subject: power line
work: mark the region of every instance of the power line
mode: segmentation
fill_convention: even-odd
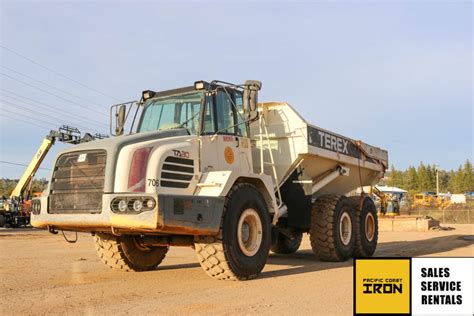
[[[40,63],[17,52],[9,48],[2,45],[0,45],[1,48],[11,53],[32,63],[59,76],[69,80],[85,88],[95,92],[104,96],[112,99],[119,102],[121,101],[112,96],[86,85],[78,81],[60,73],[50,68],[45,66]]]
[[[51,127],[46,127],[48,126],[41,125],[37,123],[28,121],[18,118],[7,115],[3,113],[0,113],[0,116],[15,120],[16,121],[18,121],[26,123],[30,125],[32,125],[31,124],[39,127],[42,128],[49,130],[51,130]]]
[[[43,92],[44,93],[48,94],[65,101],[78,106],[83,107],[91,111],[95,112],[101,115],[106,116],[105,114],[89,107],[76,102],[62,97],[62,96],[52,93],[46,90],[36,86],[23,81],[9,75],[0,72],[0,76],[1,75],[15,81],[27,86],[31,87]]]
[[[34,117],[31,117],[27,115],[14,112],[4,108],[1,108],[2,111],[5,111],[10,113],[16,115],[30,119],[34,121],[38,121],[44,123],[48,125],[51,125],[56,126],[57,123],[48,122]]]
[[[60,112],[63,113],[65,112],[64,109],[59,108],[59,107],[44,103],[35,99],[30,98],[0,87],[0,90],[16,96],[20,98],[23,100],[25,99],[35,103],[41,104],[46,107],[49,108],[55,109]],[[93,120],[89,118],[82,116],[74,114],[75,117],[79,117],[84,119],[87,121],[89,121],[97,123],[101,125],[108,126],[108,125],[103,123],[99,121]]]
[[[64,109],[58,108],[60,107],[55,106],[27,97],[23,96],[19,94],[6,89],[0,87],[0,90],[14,95],[20,98],[21,98],[22,102],[25,102],[22,100],[28,100],[35,103],[41,104],[49,109],[50,108],[54,109],[59,112],[64,113]],[[102,125],[108,127],[108,125],[104,123],[97,121],[91,119],[74,113],[74,117],[79,117],[84,119],[89,122],[94,122],[100,125]],[[11,98],[13,97],[7,96]]]
[[[91,120],[87,118],[82,118],[82,117],[78,115],[74,115],[67,113],[63,110],[58,109],[50,105],[32,104],[28,102],[26,102],[22,99],[5,94],[1,93],[0,96],[10,98],[16,101],[26,105],[42,108],[48,111],[58,112],[56,113],[58,114],[68,116],[75,119],[76,120],[83,121],[84,123],[91,124],[96,126],[100,126],[100,128],[107,128],[108,130],[108,125],[103,123],[99,123],[98,121]]]
[[[28,165],[27,164],[17,163],[6,161],[0,160],[0,163],[8,164],[12,165],[21,166],[28,167]],[[48,171],[52,169],[49,168],[39,167],[38,169],[48,170]]]
[[[98,106],[102,106],[102,105],[95,103],[95,102],[83,97],[74,94],[68,91],[56,87],[41,80],[36,79],[30,76],[25,74],[6,66],[2,65],[1,66],[1,67],[7,69],[7,70],[17,74],[35,82],[42,84],[55,90],[63,93],[76,98],[81,99],[92,104],[94,104]]]
[[[11,105],[11,106],[18,107],[18,108],[38,114],[38,116],[43,117],[49,118],[55,120],[57,120],[62,123],[63,121],[63,119],[56,116],[54,116],[37,111],[27,107],[16,104],[6,100],[0,99],[1,102],[5,102]],[[83,128],[87,130],[92,128],[74,123],[70,125],[77,125],[77,127]]]

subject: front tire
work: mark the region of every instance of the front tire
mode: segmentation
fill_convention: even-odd
[[[350,200],[346,196],[332,195],[325,195],[318,198],[313,205],[311,216],[310,238],[313,251],[318,258],[324,261],[344,261],[353,256],[355,240],[355,230],[354,209]]]
[[[116,236],[109,234],[97,233],[94,237],[97,252],[101,261],[111,268],[123,271],[147,271],[155,269],[163,260],[169,248],[166,246],[152,247],[142,246],[136,236],[130,235]]]
[[[266,203],[262,195],[254,185],[243,183],[238,183],[233,186],[226,199],[221,230],[218,236],[195,236],[195,249],[200,265],[208,275],[215,279],[228,280],[244,280],[251,279],[257,276],[266,264],[271,242],[271,223]]]

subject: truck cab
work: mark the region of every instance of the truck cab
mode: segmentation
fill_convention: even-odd
[[[256,94],[261,84],[252,80],[241,86],[235,86],[227,83],[198,81],[193,86],[158,92],[145,90],[140,101],[113,106],[111,110],[112,120],[116,119],[116,137],[79,144],[58,154],[46,193],[33,202],[32,226],[40,228],[47,228],[52,232],[63,230],[91,232],[99,243],[109,240],[126,243],[146,248],[163,251],[173,244],[194,245],[195,238],[219,234],[226,197],[235,183],[247,178],[261,197],[268,217],[275,212],[275,200],[273,184],[270,176],[253,172],[249,123],[255,118]],[[130,133],[124,134],[127,122],[123,114],[132,112],[137,119],[127,123],[131,128]],[[134,262],[125,268],[132,270],[146,270],[151,267]]]

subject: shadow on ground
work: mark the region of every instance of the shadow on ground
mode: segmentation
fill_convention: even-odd
[[[474,244],[474,240],[464,239],[465,238],[473,235],[461,235],[457,234],[455,235],[446,236],[414,241],[400,241],[383,243],[378,246],[375,256],[380,257],[386,257],[390,256],[397,257],[412,257],[423,256],[441,253],[468,246]],[[474,250],[470,249],[470,253],[463,254],[467,257],[471,257],[474,256]]]
[[[464,239],[467,235],[452,235],[448,236],[438,237],[423,240],[409,241],[400,241],[383,243],[379,244],[375,256],[378,257],[413,257],[437,254],[468,246],[474,244],[474,240]],[[271,271],[266,271],[261,274],[260,278],[276,277],[281,276],[298,274],[338,268],[352,266],[352,259],[345,262],[324,262],[316,259],[311,250],[302,250],[293,254],[285,255],[271,254],[267,262],[268,264],[284,266],[290,266]],[[466,258],[474,256],[474,250],[470,249],[471,253],[465,253]]]

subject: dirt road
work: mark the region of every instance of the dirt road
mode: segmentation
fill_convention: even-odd
[[[245,282],[213,281],[203,272],[197,262],[193,250],[189,248],[172,248],[158,271],[135,273],[114,272],[98,261],[91,235],[80,234],[78,244],[68,244],[58,235],[31,229],[1,229],[0,234],[0,287],[2,291],[0,302],[0,315],[33,314],[85,314],[89,315],[138,314],[271,314],[352,314],[352,261],[341,263],[328,263],[315,260],[311,252],[308,238],[304,239],[301,249],[294,255],[285,256],[272,254],[262,274],[258,279]],[[456,230],[415,233],[382,232],[376,256],[474,256],[474,241],[462,238],[474,235],[474,225],[450,225]]]

